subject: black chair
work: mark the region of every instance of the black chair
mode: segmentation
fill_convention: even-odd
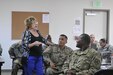
[[[113,75],[113,69],[108,69],[104,70],[100,70],[98,71],[93,75]]]

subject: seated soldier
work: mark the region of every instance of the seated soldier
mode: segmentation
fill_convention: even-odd
[[[99,42],[95,40],[95,37],[92,33],[90,36],[90,47],[96,50],[98,50],[98,45],[99,47],[98,43]]]
[[[90,41],[90,36],[86,34],[81,34],[78,39],[77,42],[76,48],[77,47],[81,49],[76,50],[75,49],[73,53],[70,57],[70,59],[67,59],[64,63],[63,68],[64,74],[68,75],[69,72],[70,74],[71,75],[73,75],[73,74],[70,73],[75,73],[74,75],[90,75],[94,75],[94,73],[100,69],[101,63],[101,54],[92,48],[89,47]]]
[[[106,40],[107,39],[102,38],[102,40],[101,38],[99,42],[100,44],[100,48],[97,50],[101,53],[102,57],[102,67],[105,63],[106,64],[106,68],[109,68],[108,65],[111,64],[111,56],[113,53],[113,46],[108,44]]]
[[[21,59],[23,52],[21,45],[22,47],[21,42],[20,40],[19,42],[15,43],[12,45],[11,46],[9,49],[9,53],[10,57],[12,60],[12,70],[11,75],[17,75],[18,70],[21,68],[22,68]]]
[[[72,54],[73,50],[69,47],[68,48],[65,44],[67,43],[67,39],[68,39],[66,35],[62,34],[61,34],[59,38],[59,44],[55,44],[51,46],[50,46],[47,48],[46,49],[43,54],[44,55],[44,59],[48,62],[49,62],[49,66],[47,67],[46,74],[49,75],[59,75],[61,72],[62,66],[63,66],[66,59],[68,59],[71,54]]]

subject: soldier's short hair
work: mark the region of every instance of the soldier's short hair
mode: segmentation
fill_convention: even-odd
[[[107,43],[107,40],[104,38],[100,39],[100,41],[104,42],[102,43]]]
[[[83,34],[79,35],[82,36],[81,39],[85,44],[89,45],[90,43],[90,36],[87,34]]]
[[[66,38],[67,39],[69,38],[64,34],[59,35],[62,36]]]

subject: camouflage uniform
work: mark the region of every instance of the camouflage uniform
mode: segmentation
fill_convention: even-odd
[[[84,51],[79,50],[75,50],[71,57],[69,58],[71,59],[67,59],[63,67],[64,73],[67,73],[65,72],[71,69],[75,69],[76,75],[93,75],[96,71],[100,69],[101,63],[101,54],[99,53],[95,50],[91,48],[89,48]]]
[[[100,47],[98,51],[101,53],[102,57],[102,64],[104,60],[106,61],[104,63],[108,64],[106,63],[111,63],[111,54],[113,54],[113,46],[107,44],[104,48]]]
[[[2,48],[0,44],[0,57],[2,54]]]
[[[51,66],[48,67],[46,71],[47,71],[47,75],[59,75],[54,73],[59,73],[61,71],[62,67],[63,66],[66,59],[68,59],[71,54],[72,54],[73,50],[70,48],[66,46],[62,49],[58,46],[60,45],[55,44],[51,46],[50,46],[45,50],[43,54],[44,56],[45,61],[48,61],[48,63],[50,59],[55,65],[56,67],[56,69],[53,69],[49,67]]]
[[[23,51],[21,46],[22,46],[20,42],[16,43],[15,43],[10,47],[9,52],[10,58],[13,59],[12,64],[12,71],[11,75],[17,75],[18,70],[22,67],[20,60],[21,62],[21,56],[22,58]]]
[[[90,46],[92,48],[96,50],[98,50],[98,46],[99,48],[98,42],[93,42],[95,43],[91,43]]]

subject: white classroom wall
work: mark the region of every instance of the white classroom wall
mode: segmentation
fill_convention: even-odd
[[[48,12],[50,13],[50,17],[49,30],[50,35],[52,35],[53,42],[57,43],[58,42],[58,38],[61,33],[62,35],[62,33],[67,35],[69,39],[67,45],[71,47],[72,49],[76,49],[76,44],[74,40],[73,35],[72,29],[74,25],[75,19],[79,17],[81,20],[81,27],[83,24],[83,9],[94,9],[96,8],[92,7],[92,1],[94,0],[0,0],[0,42],[2,46],[3,50],[2,58],[3,57],[5,61],[5,63],[2,68],[3,69],[11,69],[11,61],[8,54],[8,50],[11,45],[12,44],[17,41],[20,41],[18,40],[11,40],[11,36],[12,14],[11,16],[12,11],[22,11],[39,12]],[[113,16],[113,8],[112,3],[113,5],[113,0],[101,0],[102,4],[103,5],[99,8],[96,9],[110,9],[110,23],[109,38],[110,44],[112,44],[113,46],[113,39],[112,41],[113,36],[112,31],[113,33],[113,20],[112,22]],[[82,27],[81,28],[82,30]],[[81,32],[82,34],[82,31]]]

